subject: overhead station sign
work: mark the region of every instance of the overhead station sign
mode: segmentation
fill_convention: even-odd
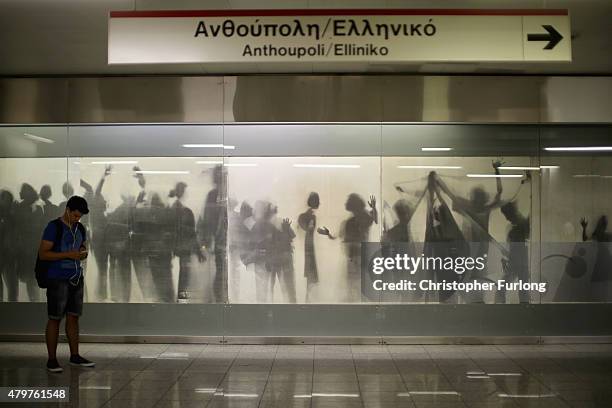
[[[304,10],[136,11],[115,11],[110,14],[109,23],[108,64],[286,62],[454,62],[571,61],[571,36],[568,10],[415,9],[361,9],[355,10],[308,9]]]

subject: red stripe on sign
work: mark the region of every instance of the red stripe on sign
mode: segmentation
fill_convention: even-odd
[[[150,17],[154,18],[173,17],[212,17],[273,16],[328,16],[332,15],[347,16],[365,16],[384,15],[399,16],[403,15],[428,16],[442,15],[455,16],[567,16],[569,10],[559,9],[435,9],[297,9],[293,10],[289,9],[261,10],[251,9],[253,10],[195,10],[141,11],[110,11],[110,18],[145,18]]]

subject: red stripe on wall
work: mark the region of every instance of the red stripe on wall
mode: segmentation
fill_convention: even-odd
[[[251,10],[198,10],[122,11],[110,11],[110,18],[139,18],[206,17],[281,16],[371,16],[379,15],[400,16],[441,16],[445,15],[452,16],[567,16],[569,10],[559,9],[292,9],[259,10],[253,9]]]

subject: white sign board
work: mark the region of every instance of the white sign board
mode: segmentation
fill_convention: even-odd
[[[146,11],[125,11],[111,12],[109,22],[108,63],[113,64],[179,63],[302,62],[440,62],[499,61],[571,61],[570,23],[567,10],[513,10],[427,9],[325,10],[301,10]]]

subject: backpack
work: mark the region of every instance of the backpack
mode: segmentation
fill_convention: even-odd
[[[35,266],[35,274],[37,282],[39,288],[48,288],[48,271],[51,265],[52,261],[41,260],[37,254]],[[56,230],[56,234],[51,251],[55,252],[59,252],[61,248],[61,241],[63,233],[63,221],[59,218],[51,221],[55,223]],[[85,238],[85,228],[81,223],[77,223],[77,227],[83,238]]]

